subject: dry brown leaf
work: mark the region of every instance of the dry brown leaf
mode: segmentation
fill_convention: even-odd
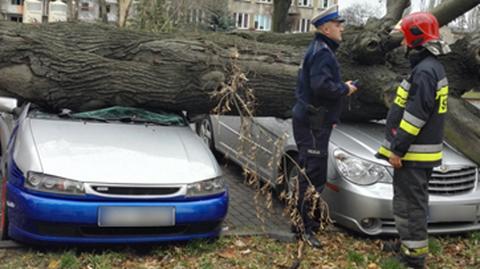
[[[218,257],[219,256],[226,259],[233,259],[237,257],[234,249],[233,248],[229,248],[225,250],[219,253],[218,252]]]
[[[241,240],[239,239],[235,241],[234,244],[236,247],[242,248],[246,247],[246,244]]]
[[[245,249],[247,250],[244,250],[240,252],[242,255],[246,255],[251,253],[252,251],[249,249]]]
[[[60,261],[58,260],[52,260],[49,262],[48,269],[55,269],[59,268]]]

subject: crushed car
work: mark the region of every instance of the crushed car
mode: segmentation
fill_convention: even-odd
[[[0,98],[1,166],[2,179],[0,232],[2,237],[28,243],[116,244],[165,242],[217,237],[221,231],[222,223],[227,214],[229,197],[222,171],[211,152],[191,129],[186,118],[182,113],[162,111],[151,111],[129,107],[114,107],[78,113],[63,109],[61,113],[46,112],[29,104],[17,107],[16,100],[9,98]]]

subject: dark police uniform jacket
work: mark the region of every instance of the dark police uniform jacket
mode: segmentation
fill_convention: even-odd
[[[401,157],[403,165],[407,167],[423,167],[427,168],[441,165],[443,142],[444,116],[447,111],[448,87],[448,83],[443,66],[434,56],[424,49],[423,51],[417,53],[416,56],[410,59],[413,67],[410,77],[402,82],[397,89],[396,96],[387,116],[386,129],[386,138],[379,150],[377,156],[388,159],[392,152]]]
[[[348,93],[348,86],[341,81],[339,66],[334,53],[339,45],[334,41],[320,33],[316,33],[315,39],[310,44],[308,48],[303,61],[299,70],[296,94],[297,101],[293,109],[293,117],[305,123],[309,124],[308,109],[310,105],[316,108],[321,107],[326,108],[327,111],[324,119],[325,125],[337,123],[340,118],[342,97]]]

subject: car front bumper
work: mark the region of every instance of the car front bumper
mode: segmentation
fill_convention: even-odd
[[[59,243],[92,244],[105,243],[109,244],[122,243],[146,243],[168,241],[179,241],[203,238],[217,237],[221,230],[221,224],[227,213],[228,205],[228,193],[199,200],[177,201],[144,201],[140,200],[130,201],[92,201],[70,200],[39,196],[28,193],[11,184],[7,184],[7,198],[9,225],[9,235],[16,240],[29,243]],[[175,207],[175,225],[164,227],[98,227],[98,213],[100,207]]]
[[[325,190],[322,194],[328,203],[332,217],[339,224],[346,227],[369,235],[388,234],[396,234],[397,232],[393,216],[392,201],[393,195],[393,187],[391,184],[379,183],[368,186],[359,186],[342,179],[331,181]],[[428,228],[428,232],[432,234],[441,233],[458,233],[476,230],[480,230],[480,188],[477,186],[474,191],[465,194],[453,196],[444,196],[430,195],[429,205]]]

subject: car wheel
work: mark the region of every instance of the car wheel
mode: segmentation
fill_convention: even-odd
[[[209,148],[211,151],[215,153],[215,148],[214,141],[212,124],[209,116],[208,115],[199,120],[196,124],[196,132]]]
[[[284,158],[283,167],[280,172],[283,173],[284,179],[277,187],[279,193],[285,192],[286,199],[292,198],[297,187],[299,173],[298,166],[298,159],[296,154],[289,154],[289,157],[285,156]]]

